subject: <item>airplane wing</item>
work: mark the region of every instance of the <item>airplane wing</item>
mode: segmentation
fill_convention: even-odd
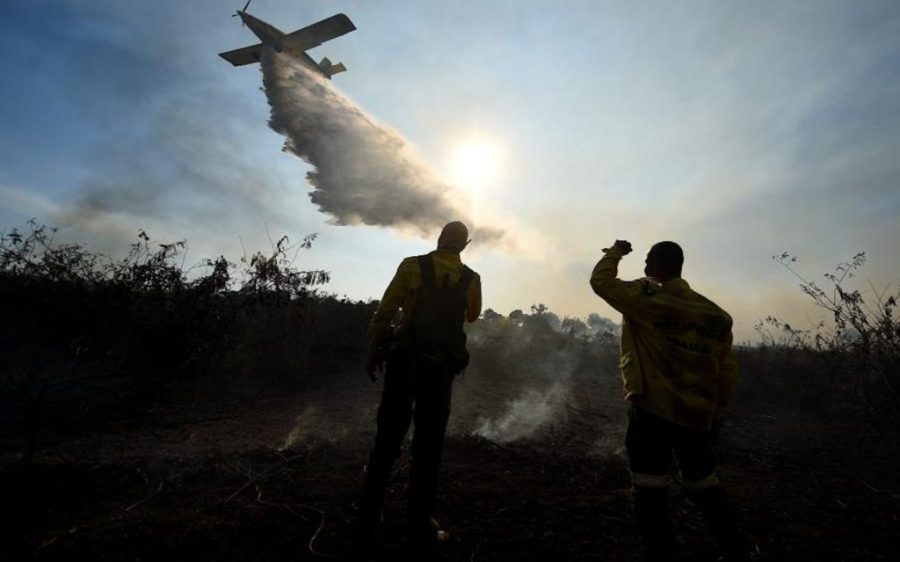
[[[292,50],[306,51],[320,45],[324,42],[335,38],[355,30],[355,26],[346,14],[340,13],[288,34],[281,39],[282,44]]]
[[[221,53],[218,55],[235,66],[238,66],[260,62],[262,43],[226,52]]]

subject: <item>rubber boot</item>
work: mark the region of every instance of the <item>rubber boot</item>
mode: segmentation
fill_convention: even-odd
[[[739,530],[736,523],[736,519],[727,499],[727,495],[721,485],[705,488],[685,489],[686,496],[701,512],[709,530],[726,561],[744,561],[753,559],[751,548],[746,538]]]
[[[401,560],[415,562],[430,560],[436,555],[437,545],[437,530],[433,524],[428,507],[410,498],[407,510],[406,531],[403,544],[401,546]]]
[[[358,517],[351,558],[360,561],[373,559],[380,552],[379,533],[383,518],[383,504],[390,481],[384,471],[376,473],[366,466],[366,478],[358,509]]]
[[[354,562],[364,562],[376,559],[380,554],[381,550],[381,546],[379,538],[380,523],[373,524],[371,520],[367,520],[360,517],[354,530],[354,535],[348,559]]]
[[[429,522],[424,525],[416,524],[408,522],[406,534],[401,545],[400,560],[404,562],[426,562],[435,559],[437,552],[437,534],[434,528]]]
[[[658,488],[652,487],[634,486],[632,491],[635,522],[642,549],[644,562],[662,562],[674,560],[675,556],[675,543],[668,514],[667,502],[668,488],[662,487]]]
[[[364,487],[361,499],[360,499],[358,512],[360,529],[368,529],[377,530],[381,525],[384,500],[387,490],[388,484],[384,482],[374,481],[370,479]]]

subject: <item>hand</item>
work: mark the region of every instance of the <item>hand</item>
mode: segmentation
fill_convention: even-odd
[[[717,445],[720,439],[722,423],[720,418],[715,418],[712,422],[710,432],[710,437],[712,445]]]
[[[369,354],[367,365],[367,373],[371,382],[377,382],[379,373],[384,373],[384,362],[377,351]]]
[[[632,246],[630,242],[623,240],[615,240],[614,247],[618,249],[623,256],[629,254],[632,250]]]

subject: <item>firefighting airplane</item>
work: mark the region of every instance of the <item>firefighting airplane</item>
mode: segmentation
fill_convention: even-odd
[[[340,13],[293,32],[286,34],[267,23],[247,13],[250,0],[248,0],[243,9],[236,12],[232,17],[239,16],[244,24],[260,39],[261,43],[218,54],[223,58],[235,66],[259,63],[263,47],[269,47],[278,52],[284,52],[296,58],[305,65],[329,79],[335,74],[346,71],[346,67],[342,63],[334,64],[325,56],[318,64],[305,52],[325,42],[355,30],[355,26],[345,14]]]

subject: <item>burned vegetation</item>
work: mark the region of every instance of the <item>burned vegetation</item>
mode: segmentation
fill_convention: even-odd
[[[376,304],[339,298],[327,292],[328,273],[299,267],[313,236],[296,243],[282,237],[268,250],[233,261],[220,257],[186,267],[183,242],[158,243],[142,232],[123,259],[111,260],[79,245],[56,242],[54,230],[32,222],[28,229],[8,231],[0,240],[0,444],[0,476],[7,537],[0,547],[2,559],[71,560],[76,558],[166,560],[342,559],[347,553],[380,390],[365,377],[366,330]],[[468,331],[472,363],[455,385],[436,516],[451,536],[440,548],[440,559],[458,561],[637,560],[637,551],[629,509],[630,484],[622,447],[625,411],[617,371],[618,325],[600,316],[561,319],[541,304],[505,315],[489,310]],[[864,265],[861,256],[840,267],[823,288],[801,277],[802,289],[835,320],[803,332],[773,317],[761,323],[762,344],[737,348],[743,379],[720,436],[720,476],[735,500],[743,527],[770,560],[889,560],[898,547],[900,494],[895,471],[900,458],[898,411],[900,328],[894,315],[896,293],[850,289],[851,275]],[[674,487],[671,493],[674,526],[688,561],[716,559],[697,513]],[[404,452],[390,490],[385,525],[388,561],[400,536],[409,456]]]

